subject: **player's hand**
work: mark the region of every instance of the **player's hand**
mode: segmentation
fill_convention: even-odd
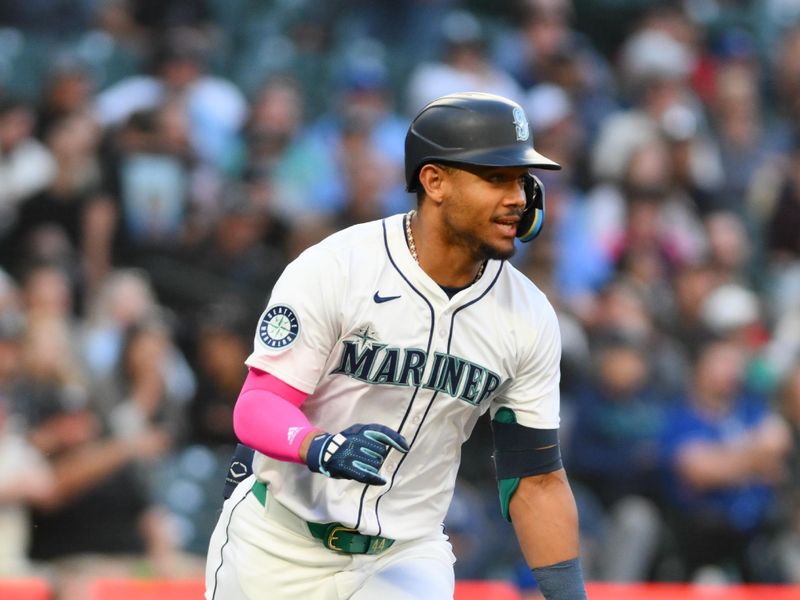
[[[313,438],[308,448],[306,462],[312,471],[321,473],[329,477],[349,479],[372,485],[385,485],[386,481],[378,472],[391,449],[406,453],[409,449],[408,443],[401,434],[380,424],[355,424],[337,434],[322,433]]]

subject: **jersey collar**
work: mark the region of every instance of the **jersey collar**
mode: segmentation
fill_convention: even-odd
[[[429,299],[445,304],[460,304],[468,300],[472,300],[484,294],[493,284],[502,266],[503,261],[497,260],[489,260],[483,275],[478,281],[458,293],[450,300],[437,283],[421,268],[413,258],[406,242],[404,227],[404,213],[386,218],[383,224],[385,229],[387,252],[390,258],[404,277]]]

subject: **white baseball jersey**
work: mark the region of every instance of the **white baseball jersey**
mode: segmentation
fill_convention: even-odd
[[[254,464],[256,476],[268,483],[273,498],[307,521],[326,522],[337,521],[368,534],[408,541],[427,534],[443,522],[453,491],[463,442],[468,438],[479,415],[505,406],[513,409],[520,425],[551,430],[559,426],[560,337],[555,313],[543,293],[507,262],[490,260],[481,279],[450,298],[413,260],[405,239],[403,214],[382,220],[353,226],[306,250],[287,267],[275,287],[255,336],[255,349],[246,362],[310,394],[301,408],[312,424],[333,433],[356,423],[381,423],[402,433],[411,445],[407,456],[392,450],[380,471],[389,483],[384,486],[368,486],[351,480],[326,478],[303,465],[275,460],[257,453]]]

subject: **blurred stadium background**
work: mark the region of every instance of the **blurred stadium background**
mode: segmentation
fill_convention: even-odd
[[[752,597],[777,597],[800,577],[800,0],[328,0],[7,0],[0,3],[0,578],[35,577],[64,600],[86,599],[96,578],[197,579],[220,503],[223,478],[232,444],[231,410],[242,380],[254,326],[281,268],[304,248],[339,228],[412,208],[412,198],[403,191],[403,139],[409,119],[424,103],[444,93],[478,89],[515,98],[528,110],[537,149],[564,165],[564,171],[542,174],[548,193],[546,232],[513,260],[546,292],[559,312],[563,341],[562,447],[580,509],[585,575],[594,582],[770,584]],[[537,596],[509,527],[499,516],[487,423],[481,422],[463,451],[460,481],[447,523],[456,551],[459,580],[496,580],[530,599]]]

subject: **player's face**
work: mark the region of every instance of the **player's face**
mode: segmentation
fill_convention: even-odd
[[[510,258],[515,253],[515,238],[520,217],[525,207],[525,197],[523,179],[528,169],[524,167],[468,167],[448,169],[450,180],[449,192],[443,205],[444,234],[451,243],[468,248],[477,260]]]

